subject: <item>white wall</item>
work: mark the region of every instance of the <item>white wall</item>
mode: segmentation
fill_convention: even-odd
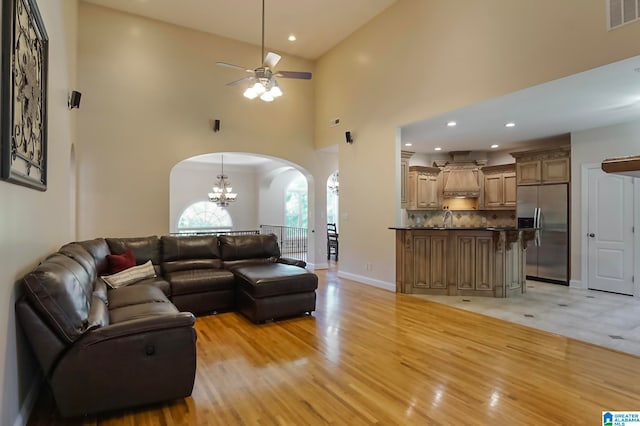
[[[292,181],[299,177],[305,176],[297,170],[289,168],[285,170],[276,170],[265,173],[265,171],[259,175],[259,224],[285,226],[285,197],[287,188]]]
[[[588,0],[517,2],[510,0],[491,0],[480,2],[461,2],[438,0],[399,0],[391,7],[323,56],[316,65],[316,146],[323,147],[339,143],[341,191],[340,269],[343,275],[395,287],[395,235],[387,228],[396,224],[398,192],[397,180],[400,151],[396,130],[399,126],[592,68],[640,54],[640,25],[634,24],[610,32],[606,31],[606,8],[603,0]],[[348,146],[343,142],[346,129],[352,131],[356,142]],[[326,123],[339,116],[342,125],[330,128]]]
[[[243,76],[232,69],[214,66],[216,60],[244,64],[254,63],[259,54],[259,47],[85,3],[80,3],[79,78],[83,92],[83,108],[78,130],[83,144],[78,150],[79,172],[79,232],[81,239],[104,235],[138,235],[167,233],[169,220],[169,176],[171,168],[183,159],[210,152],[256,153],[289,160],[309,170],[313,169],[313,82],[286,79],[280,82],[285,95],[270,104],[258,100],[250,101],[242,96],[242,87],[228,88],[225,83]],[[284,55],[280,65],[284,69],[314,70],[312,62]],[[221,120],[221,131],[215,134],[209,125],[213,118]]]
[[[40,382],[40,372],[29,347],[16,322],[14,304],[21,291],[16,283],[41,260],[67,242],[73,240],[73,232],[70,172],[71,145],[75,138],[73,123],[77,110],[71,111],[67,110],[67,93],[76,88],[75,76],[77,29],[77,2],[73,0],[39,0],[39,7],[49,38],[48,117],[48,187],[46,193],[0,181],[0,282],[2,282],[0,298],[0,391],[0,425],[18,425],[26,423],[30,405]]]
[[[600,164],[603,160],[608,158],[632,155],[640,155],[640,120],[633,122],[572,133],[571,172],[571,281],[578,286],[582,280],[582,265],[587,254],[583,249],[582,214],[582,198],[583,192],[582,171],[583,165]]]

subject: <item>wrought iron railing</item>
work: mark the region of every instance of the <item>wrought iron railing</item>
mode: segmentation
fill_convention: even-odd
[[[260,225],[260,233],[265,234],[274,234],[277,236],[282,256],[289,257],[307,262],[308,240],[307,228],[302,228],[274,225]]]
[[[203,231],[197,231],[186,231],[175,233],[170,233],[170,235],[175,236],[182,236],[205,235],[259,235],[261,230],[229,230],[219,231],[215,230]]]

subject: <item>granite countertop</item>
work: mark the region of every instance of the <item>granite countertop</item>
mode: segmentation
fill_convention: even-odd
[[[528,227],[524,228],[512,227],[452,227],[454,228],[446,227],[428,227],[406,226],[399,226],[397,227],[390,227],[387,229],[396,230],[434,230],[457,231],[492,231],[496,232],[505,231],[533,231],[539,228]]]

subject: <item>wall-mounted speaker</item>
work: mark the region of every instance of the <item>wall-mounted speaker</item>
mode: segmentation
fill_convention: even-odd
[[[220,130],[220,121],[219,119],[215,119],[213,125],[213,131],[215,132],[219,132]]]
[[[81,96],[81,92],[76,91],[72,91],[69,96],[68,103],[68,108],[70,109],[79,108],[80,104]]]
[[[350,131],[346,131],[345,134],[346,143],[351,144],[354,142]]]

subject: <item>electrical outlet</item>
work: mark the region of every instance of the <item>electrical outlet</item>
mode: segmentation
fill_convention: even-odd
[[[366,264],[365,262],[365,270],[370,271],[372,270],[372,263],[367,262]]]
[[[340,118],[335,118],[329,121],[329,125],[330,127],[334,127],[340,125]]]

